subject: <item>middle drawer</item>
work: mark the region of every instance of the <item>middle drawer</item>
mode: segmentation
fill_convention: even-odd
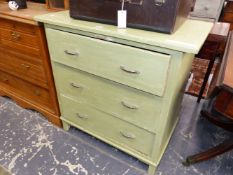
[[[89,74],[58,63],[53,63],[53,68],[55,79],[57,89],[60,94],[64,94],[73,98],[78,101],[84,101],[94,107],[111,115],[129,122],[134,124],[151,132],[155,132],[155,127],[161,112],[162,104],[162,99],[157,96],[152,95],[135,89]]]
[[[0,59],[0,70],[3,70],[13,75],[21,78],[28,81],[40,86],[45,87],[43,88],[48,88],[47,80],[44,68],[43,69],[43,65],[42,60],[31,57],[22,56],[22,54],[18,54],[17,52],[14,52],[6,50],[0,48],[0,57],[5,59]]]

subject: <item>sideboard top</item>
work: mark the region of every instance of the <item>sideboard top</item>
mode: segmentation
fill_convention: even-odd
[[[117,26],[98,23],[79,20],[70,18],[69,11],[63,11],[61,12],[57,12],[44,15],[35,16],[35,20],[45,23],[59,26],[93,33],[122,39],[142,43],[147,43],[145,44],[161,47],[194,54],[198,53],[200,49],[206,38],[211,30],[213,23],[209,22],[194,20],[189,19],[172,34],[166,34],[129,28],[125,29],[118,29]]]
[[[27,7],[26,9],[14,10],[16,11],[10,10],[10,9],[7,2],[1,2],[0,0],[0,17],[3,18],[22,22],[31,24],[38,25],[38,22],[34,20],[34,16],[39,15],[46,14],[50,12],[52,11],[47,9],[46,8],[44,4],[29,2],[27,2]]]

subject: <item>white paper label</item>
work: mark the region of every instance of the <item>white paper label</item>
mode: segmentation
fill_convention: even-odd
[[[126,28],[127,17],[127,13],[126,10],[118,10],[118,28]]]

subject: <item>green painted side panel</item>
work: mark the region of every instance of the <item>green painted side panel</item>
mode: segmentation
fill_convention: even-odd
[[[53,69],[56,81],[56,85],[59,93],[69,96],[78,101],[87,103],[97,109],[105,112],[111,115],[129,122],[147,130],[155,133],[156,127],[159,123],[154,124],[150,121],[156,121],[160,116],[161,110],[161,106],[162,99],[156,96],[140,91],[134,89],[117,83],[111,82],[105,79],[97,77],[87,73],[62,65],[58,63],[54,63]]]
[[[123,121],[113,117],[88,105],[83,102],[74,101],[74,100],[61,94],[60,98],[62,106],[62,113],[63,117],[72,123],[74,123],[82,129],[82,128],[86,130],[91,131],[106,139],[110,140],[112,142],[116,143],[120,146],[133,150],[142,156],[147,156],[151,154],[152,149],[152,145],[155,139],[155,135],[151,133],[127,123]]]
[[[159,128],[160,132],[157,135],[159,145],[159,151],[154,151],[153,155],[155,160],[156,159],[161,158],[164,151],[168,143],[176,124],[179,119],[182,99],[183,99],[184,91],[186,83],[192,63],[194,56],[193,54],[182,53],[175,55],[174,54],[174,58],[171,63],[173,65],[170,70],[170,75],[168,79],[168,85],[166,93],[163,99],[164,101],[162,108],[162,112],[161,116],[165,116],[167,117],[160,118],[159,124],[160,122]]]
[[[170,62],[170,55],[161,54],[156,52],[153,52],[122,45],[91,38],[69,33],[51,29],[46,29],[48,36],[48,43],[52,60],[65,64],[108,79],[151,93],[161,96],[163,95],[166,85],[167,75]],[[75,55],[69,55],[71,54],[77,54]]]

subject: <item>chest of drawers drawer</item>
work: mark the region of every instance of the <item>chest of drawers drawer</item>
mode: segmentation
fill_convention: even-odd
[[[47,29],[48,37],[48,41],[51,57],[52,60],[85,71],[128,86],[160,96],[162,96],[165,90],[171,55],[162,54],[155,52],[140,49],[95,39],[51,29]]]
[[[48,108],[52,108],[51,99],[48,91],[45,89],[35,85],[27,82],[21,79],[11,75],[2,71],[0,71],[0,78],[1,88],[4,88],[13,92],[14,93],[18,94],[20,96],[29,100],[34,100],[32,101],[40,105],[44,105]]]
[[[161,100],[157,97],[147,93],[142,92],[126,86],[121,85],[87,73],[56,63],[53,66],[57,89],[59,93],[64,94],[73,98],[78,101],[84,101],[90,105],[113,116],[117,117],[134,124],[145,129],[154,133],[155,129],[156,119],[158,119],[160,115],[161,105]]]
[[[0,21],[0,28],[3,29],[12,30],[20,32],[27,34],[34,35],[36,34],[36,26],[35,26],[28,24],[15,21],[1,18]]]
[[[42,65],[42,64],[41,60],[34,61],[33,58],[29,57],[27,58],[29,59],[25,59],[25,56],[23,56],[15,52],[8,51],[0,48],[0,58],[4,58],[5,59],[0,59],[0,69],[5,71],[11,74],[33,83],[41,86],[46,88],[48,87],[46,79],[45,71]]]
[[[20,32],[13,30],[1,29],[0,32],[1,35],[0,36],[2,40],[12,41],[13,42],[17,44],[24,45],[28,47],[37,48],[38,50],[39,46],[38,39],[36,35],[31,35],[26,33]]]
[[[14,32],[10,32],[7,34],[13,35],[11,34],[15,35],[10,37],[12,38],[5,38],[1,36],[4,35],[6,36],[4,37],[8,37],[0,29],[0,46],[6,49],[11,50],[18,51],[22,53],[24,53],[36,56],[40,56],[40,49],[38,48],[33,47],[29,46],[30,41],[26,44],[25,45],[23,40],[27,40],[25,36],[25,35],[18,33]],[[35,39],[34,36],[33,39]]]
[[[94,133],[99,136],[112,142],[124,148],[130,149],[139,154],[146,156],[150,155],[155,137],[155,135],[145,130],[139,128],[113,117],[90,106],[82,102],[78,102],[66,97],[62,95],[60,97],[60,103],[62,103],[62,118],[64,115],[64,119],[72,122],[80,128],[86,131]]]
[[[37,31],[34,27],[27,24],[17,22],[13,23],[12,22],[8,20],[0,19],[0,41],[1,47],[4,47],[9,50],[13,50],[20,51],[20,52],[34,55],[38,56],[40,55],[39,42],[38,40],[39,38],[36,32]]]

